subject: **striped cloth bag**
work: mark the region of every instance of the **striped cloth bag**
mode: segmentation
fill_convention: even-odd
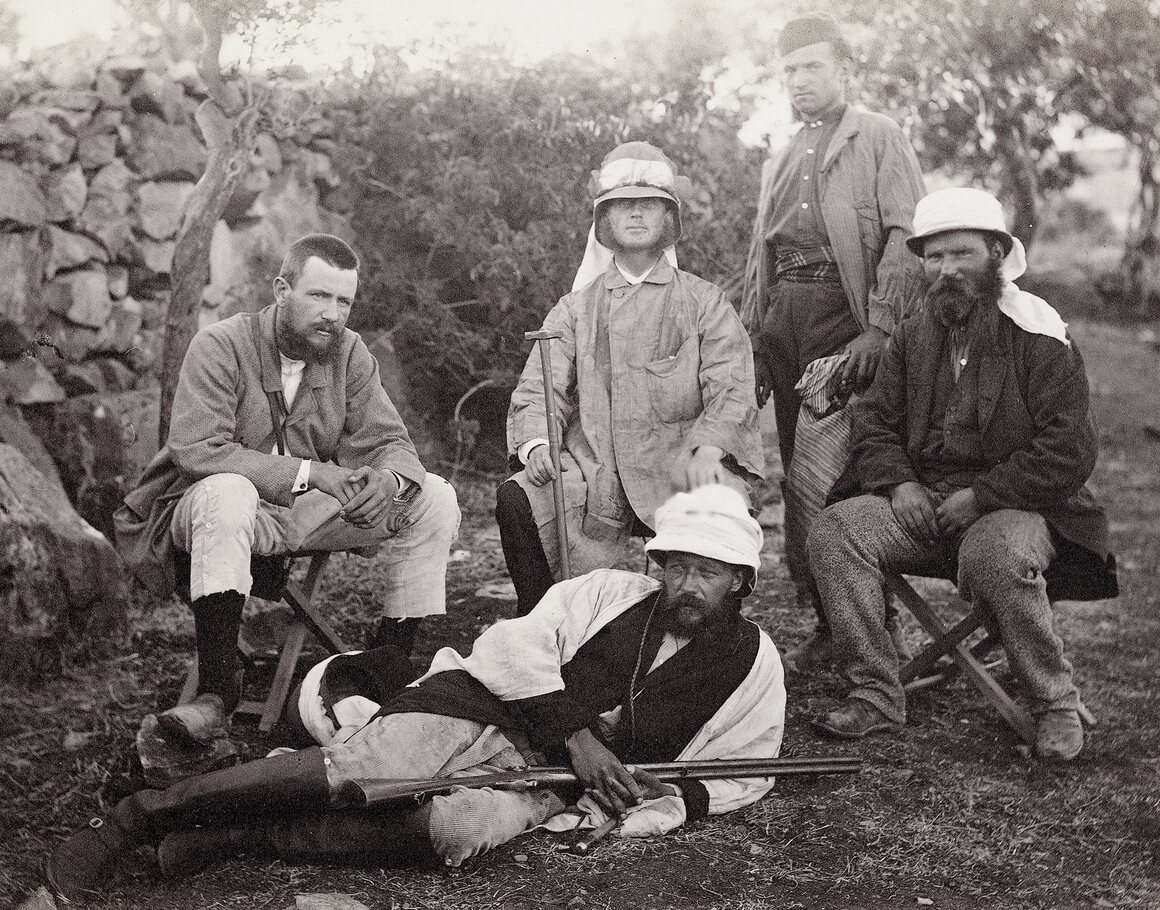
[[[807,534],[813,518],[820,512],[833,485],[845,469],[850,457],[851,414],[847,405],[852,396],[840,387],[841,369],[850,356],[846,352],[813,360],[795,387],[802,401],[795,435],[794,454],[787,475],[787,513],[793,511],[803,532]]]

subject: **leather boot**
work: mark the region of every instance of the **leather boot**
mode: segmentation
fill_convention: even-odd
[[[225,734],[227,719],[237,705],[241,694],[242,672],[239,666],[237,641],[246,597],[239,592],[231,590],[200,597],[191,604],[195,620],[198,672],[198,697],[191,703],[174,707],[158,714],[158,730],[165,739],[175,745],[198,748],[212,742],[214,738]]]
[[[501,537],[501,544],[509,574],[517,594],[516,616],[527,615],[555,582],[539,533],[526,492],[514,481],[509,480],[498,487],[495,514]]]
[[[385,866],[430,868],[443,863],[432,845],[419,813],[378,812],[364,809],[329,809],[319,812],[305,814],[284,822],[200,828],[170,833],[162,840],[157,853],[162,873],[172,877],[191,875],[221,861],[241,855],[272,857],[295,863],[314,863],[363,861]]]
[[[80,900],[98,894],[122,859],[140,844],[157,843],[169,831],[207,822],[218,822],[266,811],[309,809],[328,803],[330,792],[322,751],[318,747],[268,758],[182,780],[165,790],[143,790],[121,799],[107,820],[93,819],[89,827],[70,837],[51,854],[46,871],[51,887],[66,900]]]
[[[415,638],[422,621],[422,617],[396,618],[383,616],[379,619],[372,634],[368,638],[367,647],[368,651],[388,646],[392,646],[400,650],[409,658],[412,654]]]

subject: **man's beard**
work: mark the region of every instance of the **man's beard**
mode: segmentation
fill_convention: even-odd
[[[289,359],[306,361],[312,363],[322,363],[330,360],[341,341],[341,332],[336,325],[322,323],[316,324],[310,328],[311,334],[317,329],[328,329],[332,332],[328,340],[319,335],[312,334],[304,336],[296,331],[289,323],[288,319],[283,317],[278,319],[276,326],[276,334],[279,350]]]
[[[719,608],[715,610],[702,597],[687,591],[671,597],[662,592],[657,615],[658,627],[664,631],[683,637],[691,637],[718,622],[725,613]]]
[[[1002,264],[1000,260],[990,260],[982,274],[976,277],[939,278],[929,287],[926,297],[927,305],[943,326],[949,329],[953,327],[966,328],[971,338],[995,325],[998,301],[1002,293],[1004,283],[1001,272]]]

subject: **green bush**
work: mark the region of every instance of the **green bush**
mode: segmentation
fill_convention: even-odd
[[[364,82],[348,86],[336,103],[347,110],[340,161],[355,190],[350,199],[364,265],[356,327],[389,331],[413,389],[413,401],[434,428],[446,426],[464,392],[486,383],[462,410],[481,425],[476,455],[482,467],[498,468],[503,458],[503,424],[508,398],[530,349],[522,334],[539,326],[550,307],[568,290],[582,256],[591,219],[589,174],[618,142],[640,138],[660,146],[693,181],[696,191],[685,207],[685,238],[680,247],[681,266],[735,290],[743,264],[752,216],[761,153],[744,148],[736,138],[740,115],[710,108],[708,90],[697,78],[661,89],[636,76],[596,68],[579,58],[554,58],[532,67],[516,67],[498,53],[478,48],[461,52],[437,68],[414,70],[386,61]]]

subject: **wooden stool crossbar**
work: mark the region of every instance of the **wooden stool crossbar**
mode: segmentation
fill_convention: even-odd
[[[967,604],[968,613],[948,628],[930,604],[902,575],[887,578],[888,590],[896,596],[931,637],[932,642],[900,670],[900,679],[906,689],[911,690],[950,678],[953,673],[946,670],[930,675],[943,666],[945,656],[951,658],[954,670],[963,673],[1024,742],[1034,746],[1037,725],[1031,714],[1015,702],[991,675],[992,664],[985,664],[983,660],[988,652],[1001,643],[995,618],[980,605]],[[1081,702],[1079,708],[1080,717],[1087,726],[1095,726],[1096,719]],[[968,647],[967,640],[979,629],[985,632],[984,639]]]
[[[342,639],[315,607],[313,597],[324,569],[332,553],[324,551],[291,554],[289,559],[310,558],[306,574],[301,584],[288,576],[282,592],[282,599],[290,606],[294,616],[281,649],[270,690],[264,700],[242,699],[234,713],[259,715],[259,730],[267,733],[275,726],[282,714],[296,668],[309,633],[313,634],[333,655],[350,650]],[[178,703],[183,704],[192,700],[197,693],[198,681],[196,657],[186,678]],[[239,638],[239,647],[245,664],[253,666],[252,650]]]

